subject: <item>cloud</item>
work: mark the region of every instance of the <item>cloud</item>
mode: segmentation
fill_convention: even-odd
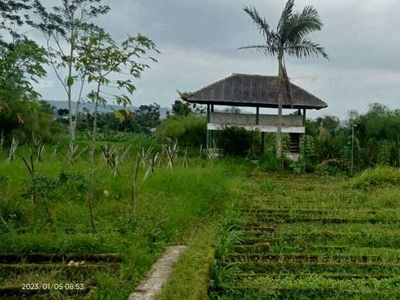
[[[235,50],[241,46],[263,43],[263,39],[250,19],[242,10],[244,5],[255,6],[271,25],[275,27],[285,2],[270,0],[207,0],[199,1],[177,0],[139,0],[135,1],[117,0],[106,0],[112,9],[109,14],[98,19],[98,23],[109,31],[118,40],[124,39],[128,34],[135,35],[139,32],[153,39],[162,53],[159,57],[159,63],[152,66],[151,70],[146,70],[141,80],[137,82],[138,91],[134,96],[133,102],[139,104],[156,102],[164,106],[170,106],[177,97],[176,90],[192,91],[228,76],[233,73],[268,74],[277,74],[277,64],[275,59],[265,57],[260,53]],[[325,26],[322,31],[312,35],[312,39],[324,46],[330,57],[330,61],[311,59],[300,60],[291,58],[287,59],[289,75],[294,82],[308,90],[328,103],[329,108],[315,112],[310,112],[309,116],[333,114],[345,119],[348,110],[356,109],[361,112],[365,111],[370,103],[377,102],[396,108],[400,91],[400,57],[397,52],[400,47],[400,20],[397,16],[400,6],[400,2],[392,0],[366,0],[362,2],[351,0],[324,1],[320,0],[297,0],[295,10],[299,10],[308,4],[316,7]],[[50,98],[58,98],[59,89],[46,87]]]

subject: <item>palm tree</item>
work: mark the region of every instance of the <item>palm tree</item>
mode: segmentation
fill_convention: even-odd
[[[269,25],[264,18],[261,17],[255,8],[245,7],[244,10],[251,18],[265,39],[265,44],[242,47],[238,49],[255,49],[263,52],[267,56],[277,57],[278,61],[278,76],[280,84],[280,92],[278,98],[278,115],[277,138],[277,155],[281,158],[282,147],[281,147],[282,115],[282,107],[284,86],[286,89],[287,97],[293,106],[293,97],[289,78],[287,74],[285,60],[285,54],[299,58],[314,56],[316,57],[321,56],[328,59],[328,55],[325,52],[323,47],[307,38],[307,35],[314,31],[318,31],[322,29],[323,25],[319,17],[317,10],[312,6],[306,6],[302,12],[293,13],[294,0],[288,0],[282,14],[277,26],[276,31],[271,30]]]

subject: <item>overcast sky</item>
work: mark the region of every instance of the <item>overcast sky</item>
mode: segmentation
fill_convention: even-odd
[[[234,73],[239,73],[273,75],[277,75],[277,59],[265,57],[262,53],[236,50],[240,46],[262,44],[263,40],[256,27],[243,11],[243,6],[254,6],[274,29],[286,1],[278,0],[102,0],[112,8],[111,12],[97,21],[119,41],[130,35],[140,33],[149,37],[154,41],[161,52],[157,57],[158,63],[144,73],[142,79],[136,82],[137,90],[132,99],[134,105],[157,103],[169,107],[178,97],[176,90],[185,91],[194,91]],[[379,102],[393,109],[400,108],[400,21],[397,14],[400,10],[400,1],[390,0],[337,0],[333,1],[319,0],[296,0],[295,12],[307,5],[312,5],[317,9],[324,24],[323,30],[311,36],[313,40],[323,45],[331,60],[310,58],[304,59],[287,58],[287,69],[292,82],[302,87],[328,103],[328,108],[307,114],[312,117],[327,115],[335,115],[345,119],[349,110],[356,110],[362,113],[367,111],[369,104]],[[61,87],[50,70],[49,76],[38,88],[44,99],[65,99]]]

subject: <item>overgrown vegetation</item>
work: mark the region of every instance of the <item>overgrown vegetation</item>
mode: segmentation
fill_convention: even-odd
[[[221,130],[218,134],[217,146],[222,150],[223,154],[227,155],[236,156],[245,156],[250,154],[255,137],[257,136],[255,132],[248,131],[241,127],[232,126],[228,126]]]
[[[122,43],[115,41],[107,31],[94,23],[96,17],[106,14],[110,8],[102,5],[100,0],[61,0],[50,11],[37,0],[16,0],[0,2],[0,297],[17,298],[27,296],[21,287],[25,283],[65,284],[74,282],[86,287],[79,291],[37,288],[27,292],[57,299],[80,297],[87,299],[126,299],[167,245],[185,243],[188,247],[158,299],[328,299],[399,299],[400,228],[399,197],[400,171],[400,112],[375,103],[363,116],[353,110],[345,122],[331,115],[307,121],[305,134],[300,137],[300,160],[294,161],[280,154],[289,152],[291,146],[290,135],[282,133],[279,123],[277,134],[263,134],[264,144],[260,132],[248,132],[244,128],[227,126],[224,130],[210,134],[211,148],[217,147],[223,151],[206,149],[207,121],[204,108],[184,102],[191,94],[178,92],[181,100],[176,100],[165,120],[160,120],[159,104],[142,105],[134,112],[128,109],[136,82],[155,59],[152,55],[159,53],[154,42],[144,35],[130,36]],[[301,57],[312,54],[326,56],[324,49],[304,38],[306,34],[322,28],[317,11],[308,5],[301,13],[292,13],[294,1],[288,0],[276,31],[272,31],[254,8],[244,8],[268,41],[267,46],[255,47],[278,57],[281,91],[278,100],[280,122],[285,85],[290,101],[291,92],[284,62],[284,53]],[[40,99],[34,87],[46,74],[46,63],[51,66],[65,93],[69,109],[56,109]],[[37,28],[47,37],[45,49],[16,28]],[[121,109],[101,115],[97,109],[111,99],[122,105]],[[78,109],[82,98],[91,101],[95,107],[94,111]],[[91,91],[87,96],[82,94],[86,83]],[[74,99],[78,107],[71,107]]]
[[[313,175],[266,174],[255,171],[242,187],[241,205],[235,208],[241,221],[234,226],[227,224],[216,246],[216,260],[212,267],[211,288],[208,295],[212,299],[384,299],[398,299],[400,292],[398,288],[399,273],[397,269],[400,257],[398,249],[398,237],[400,218],[398,210],[399,201],[398,168],[381,167],[364,172],[349,182],[339,178],[326,178]],[[375,188],[366,190],[358,189],[372,186]]]
[[[206,126],[207,122],[205,117],[201,115],[191,115],[187,116],[181,116],[171,117],[166,120],[158,127],[156,132],[156,136],[162,140],[167,141],[178,141],[181,146],[193,148],[198,149],[202,146],[205,147],[206,137]]]
[[[395,186],[400,185],[400,169],[387,166],[380,166],[375,168],[366,170],[353,179],[353,187],[361,189],[376,188],[388,186]]]
[[[0,254],[11,253],[26,257],[33,253],[37,253],[70,257],[80,255],[82,261],[87,260],[80,268],[70,268],[69,279],[96,286],[97,290],[92,299],[126,299],[167,244],[188,243],[193,233],[201,226],[223,215],[232,200],[233,192],[229,183],[232,177],[227,177],[224,164],[204,165],[196,163],[189,168],[180,166],[181,157],[177,157],[173,168],[168,167],[168,159],[156,165],[155,172],[144,180],[149,164],[147,160],[140,164],[137,185],[137,201],[135,215],[130,213],[131,178],[133,162],[137,160],[131,151],[130,158],[126,157],[116,177],[101,156],[97,156],[95,176],[96,180],[93,189],[93,218],[96,228],[96,233],[92,234],[92,228],[87,207],[86,196],[88,180],[86,173],[79,170],[85,169],[87,163],[83,157],[79,158],[71,165],[68,160],[60,155],[51,158],[51,153],[45,154],[41,162],[32,161],[35,168],[29,172],[26,165],[19,158],[9,165],[2,156],[1,168],[6,172],[0,177],[0,233],[1,237]],[[19,285],[30,278],[30,271],[21,271],[14,274],[12,270],[24,267],[23,260],[17,265],[7,265],[5,270],[11,270],[1,274],[2,287]],[[123,262],[114,266],[104,265],[101,272],[98,266],[90,261],[90,254],[120,253]],[[37,272],[44,272],[40,278],[36,278],[34,282],[50,282],[67,280],[62,274],[55,276],[45,273],[43,267],[30,265]],[[68,267],[53,265],[54,270],[63,270]],[[29,149],[21,148],[19,154],[27,153]],[[31,200],[35,192],[35,201]],[[57,297],[64,297],[61,292]]]

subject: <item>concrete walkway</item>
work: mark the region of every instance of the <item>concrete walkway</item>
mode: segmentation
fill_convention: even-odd
[[[128,300],[153,300],[157,294],[161,291],[163,285],[171,275],[173,267],[180,255],[183,250],[186,249],[186,246],[171,246],[166,249],[164,253],[152,267],[146,277],[133,292],[129,296]]]

